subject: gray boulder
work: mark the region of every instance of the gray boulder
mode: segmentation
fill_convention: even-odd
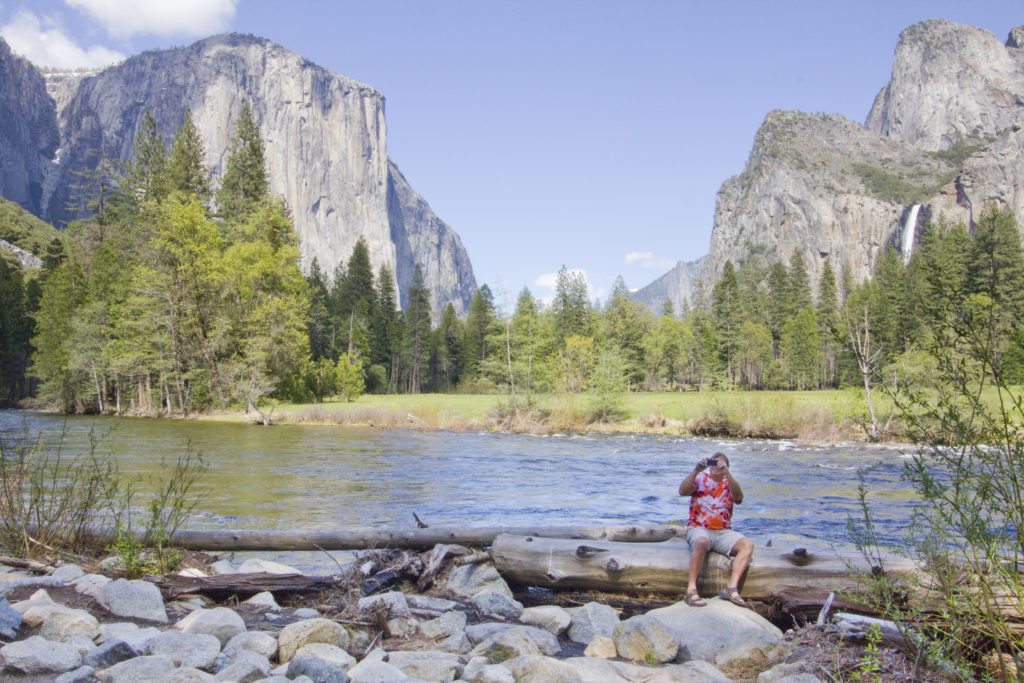
[[[156,655],[138,657],[121,662],[103,671],[103,683],[150,683],[163,680],[177,668],[172,658],[165,655]]]
[[[89,596],[98,600],[104,586],[112,581],[108,576],[96,574],[89,574],[81,577],[73,582],[76,591],[81,594]]]
[[[139,655],[143,655],[147,650],[149,642],[154,638],[160,635],[161,631],[152,626],[147,628],[126,632],[121,635],[120,639],[126,643]]]
[[[429,610],[437,612],[445,612],[456,609],[461,605],[457,601],[415,594],[406,595],[407,604],[414,609]]]
[[[242,562],[236,571],[239,573],[260,573],[283,574],[303,574],[305,573],[293,567],[272,561],[256,558],[249,558]]]
[[[756,642],[759,648],[781,642],[782,634],[779,629],[751,610],[739,607],[727,601],[716,598],[709,600],[705,607],[691,607],[682,602],[666,607],[652,610],[646,614],[658,621],[672,636],[680,646],[679,656],[681,660],[700,659],[721,664],[717,659],[718,653],[729,652],[727,648]]]
[[[487,588],[476,593],[469,599],[485,616],[509,619],[517,619],[523,611],[523,605],[504,593],[493,588]]]
[[[501,664],[490,664],[485,657],[473,657],[465,666],[461,680],[470,683],[516,683],[511,671]]]
[[[595,659],[586,657],[577,657],[564,660],[564,663],[572,668],[588,683],[623,683],[633,681],[644,681],[644,683],[730,683],[730,679],[711,664],[701,659],[681,664],[671,664],[654,667],[620,661]]]
[[[10,640],[15,639],[17,630],[21,627],[23,619],[22,614],[13,608],[4,597],[0,597],[0,636]]]
[[[388,662],[399,669],[407,676],[428,681],[439,681],[443,682],[452,681],[460,676],[463,669],[460,657],[456,654],[430,651],[395,651],[388,654]]]
[[[454,568],[447,579],[441,587],[446,590],[458,596],[468,598],[486,589],[495,589],[510,598],[514,597],[512,591],[493,565],[488,563],[472,564]]]
[[[591,601],[579,609],[573,615],[568,631],[568,638],[575,642],[587,644],[596,636],[612,637],[615,629],[619,623],[619,619],[614,609],[606,605]]]
[[[776,665],[766,671],[761,672],[758,676],[757,683],[820,683],[820,679],[811,672],[817,667],[807,662],[801,662],[784,662]]]
[[[247,683],[251,681],[262,680],[268,675],[272,668],[268,658],[247,650],[239,650],[227,665],[216,672],[215,680],[232,681],[239,683]]]
[[[37,635],[21,641],[12,642],[0,648],[0,660],[6,668],[23,673],[33,675],[63,673],[78,668],[82,663],[82,659],[77,649],[71,644],[51,641]]]
[[[182,667],[176,669],[161,679],[160,683],[207,683],[215,680],[214,676],[210,674],[193,667]]]
[[[498,663],[518,657],[529,655],[542,655],[540,649],[537,645],[527,634],[520,630],[510,630],[493,635],[479,644],[469,653],[469,657],[485,657],[490,663]]]
[[[621,657],[650,664],[674,661],[680,647],[671,634],[654,618],[645,614],[636,616],[618,624],[614,630],[613,637],[616,652]]]
[[[77,636],[85,636],[91,640],[100,634],[100,627],[97,619],[87,611],[60,607],[49,611],[39,628],[38,635],[50,640],[64,642],[70,642]]]
[[[277,650],[277,640],[270,634],[258,631],[246,631],[233,637],[223,648],[223,654],[230,659],[236,656],[239,652],[246,651],[253,652],[268,659],[274,656]]]
[[[136,624],[129,622],[115,622],[107,624],[101,624],[100,629],[100,633],[97,638],[97,642],[102,644],[110,640],[120,639],[123,635],[140,630]]]
[[[526,683],[584,683],[582,676],[571,666],[561,661],[548,657],[537,655],[527,655],[502,662],[504,666],[513,674],[515,681]]]
[[[107,668],[125,660],[133,658],[139,655],[129,644],[122,640],[115,639],[107,641],[84,656],[83,660],[85,664],[99,670]]]
[[[95,670],[90,666],[84,665],[60,675],[54,679],[54,683],[93,683],[98,680],[95,674]]]
[[[571,623],[571,615],[563,608],[554,605],[525,608],[518,618],[522,622],[542,628],[550,632],[555,636],[559,636],[567,630]]]
[[[144,581],[130,581],[123,579],[118,579],[103,585],[97,600],[102,605],[114,615],[164,623],[168,621],[163,599],[158,588],[154,584]]]
[[[84,576],[84,571],[78,564],[69,563],[56,568],[49,576],[66,584],[71,583]]]
[[[461,631],[450,636],[439,643],[437,647],[442,651],[460,654],[465,654],[472,650],[474,646],[464,632]]]
[[[424,637],[432,639],[445,638],[455,634],[463,632],[466,627],[467,622],[467,618],[464,612],[454,610],[446,612],[441,616],[435,619],[424,622],[419,625],[420,631]]]
[[[410,679],[404,672],[391,664],[380,660],[368,660],[364,660],[348,671],[352,683],[391,683],[395,681],[402,681]]]
[[[202,669],[208,669],[213,666],[221,649],[221,643],[215,636],[201,633],[187,633],[171,630],[161,634],[150,641],[147,650],[149,655],[167,655],[172,657],[176,662],[178,666]]]
[[[245,623],[241,617],[233,610],[223,607],[219,607],[210,610],[202,609],[195,610],[175,624],[175,628],[189,634],[204,634],[214,636],[223,647],[234,637],[246,631]]]
[[[315,683],[348,683],[350,679],[344,668],[337,664],[314,656],[303,654],[296,654],[289,662],[287,670],[287,677],[292,679],[303,675],[307,676]]]
[[[356,664],[356,659],[344,650],[336,646],[325,643],[309,643],[300,648],[297,652],[295,656],[303,655],[317,658],[338,666],[345,670],[347,670]]]
[[[268,591],[258,593],[242,603],[244,604],[264,608],[273,611],[280,611],[281,607],[277,603],[272,593]]]
[[[283,664],[288,663],[298,650],[303,646],[310,643],[326,643],[343,649],[349,645],[349,637],[345,629],[339,624],[326,618],[314,618],[293,623],[284,627],[278,635],[278,659]]]
[[[392,591],[362,598],[358,601],[357,606],[360,610],[368,609],[377,605],[381,604],[385,605],[390,612],[394,614],[407,614],[409,609],[405,595],[399,591]]]

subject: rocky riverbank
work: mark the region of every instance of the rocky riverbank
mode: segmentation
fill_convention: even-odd
[[[197,593],[170,597],[153,581],[119,579],[115,568],[89,573],[73,563],[60,566],[47,575],[0,567],[0,637],[5,642],[0,653],[4,680],[125,683],[132,681],[295,681],[312,682],[459,681],[492,682],[533,681],[744,681],[802,683],[839,678],[843,668],[857,667],[858,654],[842,649],[837,629],[785,633],[755,612],[712,597],[705,608],[670,602],[645,612],[624,613],[596,600],[573,606],[541,604],[525,608],[490,562],[457,565],[450,560],[463,553],[450,547],[416,557],[369,551],[330,580],[336,587],[301,597],[252,591],[270,575],[297,574],[294,569],[258,559],[236,564],[223,560],[180,572],[185,577],[212,576],[240,588],[230,601],[218,603],[203,595],[197,578]],[[889,654],[889,669],[901,669],[906,663]],[[415,568],[421,589],[410,579],[409,567]]]

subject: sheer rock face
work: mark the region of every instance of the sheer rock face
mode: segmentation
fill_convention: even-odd
[[[57,225],[77,216],[67,209],[77,172],[96,166],[98,149],[112,161],[127,161],[146,110],[150,111],[162,136],[169,143],[189,108],[205,147],[214,180],[223,173],[233,128],[244,102],[249,104],[265,144],[265,156],[271,191],[286,198],[298,234],[305,268],[316,258],[324,272],[332,273],[337,263],[347,259],[360,235],[366,240],[374,270],[385,264],[395,271],[403,304],[415,263],[421,263],[436,313],[450,302],[462,314],[476,285],[469,259],[457,236],[401,178],[388,159],[384,96],[374,88],[328,71],[270,41],[249,36],[221,34],[182,48],[145,52],[95,74],[73,77],[55,73],[50,86],[58,102],[61,155],[44,189],[36,214]],[[415,208],[395,217],[390,212],[407,200]]]
[[[35,67],[26,60],[11,53],[8,44],[0,38],[0,194],[36,215],[40,213],[45,176],[59,145],[59,138],[54,104],[46,91],[44,79]]]
[[[769,113],[757,134],[744,172],[724,182],[718,194],[709,253],[682,277],[679,267],[635,295],[657,311],[651,292],[662,290],[678,306],[684,299],[707,298],[727,258],[737,265],[752,254],[768,263],[781,259],[787,262],[795,250],[802,251],[814,287],[827,259],[838,275],[846,266],[856,283],[870,276],[878,255],[887,244],[898,249],[912,204],[921,204],[914,229],[917,234],[929,220],[946,219],[971,226],[987,202],[997,201],[1024,217],[1024,27],[1013,28],[1005,45],[985,30],[941,20],[930,20],[905,29],[897,44],[891,82],[879,93],[863,127],[845,118],[777,111]]]
[[[931,20],[906,28],[897,42],[891,81],[878,95],[865,123],[867,130],[908,142],[924,150],[935,151],[951,148],[958,140],[998,135],[1021,121],[1024,107],[1024,51],[1003,44],[988,31],[943,20]]]

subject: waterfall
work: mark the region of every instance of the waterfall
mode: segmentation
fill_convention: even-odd
[[[921,204],[914,204],[911,208],[902,228],[901,237],[901,253],[905,264],[909,263],[913,246],[918,214]]]

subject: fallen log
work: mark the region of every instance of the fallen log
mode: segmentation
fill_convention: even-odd
[[[501,533],[570,539],[600,539],[621,542],[646,542],[663,541],[685,532],[685,528],[672,525],[635,525],[631,526],[577,526],[555,527],[534,526],[512,527],[478,527],[378,528],[350,528],[325,531],[265,530],[180,530],[171,535],[168,545],[191,550],[220,551],[347,550],[380,548],[411,549],[429,549],[439,544],[455,544],[474,547],[488,547]],[[137,534],[137,540],[141,542],[141,534]]]
[[[236,573],[202,577],[191,577],[176,575],[148,576],[144,578],[158,587],[166,600],[172,600],[184,594],[204,594],[218,601],[223,601],[233,596],[248,597],[266,591],[276,594],[305,594],[314,593],[339,585],[339,579],[330,577],[294,574],[247,573]]]
[[[528,585],[575,590],[598,590],[633,594],[642,593],[683,594],[686,588],[690,553],[687,543],[679,537],[655,543],[622,543],[600,540],[580,541],[508,534],[502,534],[495,539],[491,551],[496,568],[506,580]],[[741,584],[741,592],[747,599],[768,600],[781,591],[853,591],[859,586],[851,566],[868,570],[861,557],[811,552],[802,549],[792,552],[776,547],[757,547],[752,561]],[[713,595],[726,587],[732,569],[729,559],[717,553],[710,553],[697,582],[701,595]],[[890,573],[913,573],[917,568],[908,560],[892,558],[886,563]]]

